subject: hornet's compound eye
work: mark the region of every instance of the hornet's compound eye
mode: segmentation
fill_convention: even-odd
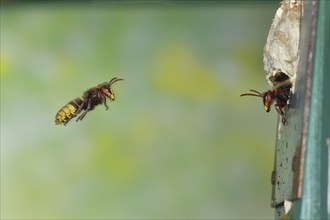
[[[102,93],[112,101],[116,100],[115,99],[115,96],[112,90],[111,89],[109,90],[108,88],[104,87],[102,87],[101,90]]]
[[[270,110],[270,106],[272,105],[273,99],[273,94],[269,91],[265,93],[263,97],[264,108],[266,112],[269,112]]]

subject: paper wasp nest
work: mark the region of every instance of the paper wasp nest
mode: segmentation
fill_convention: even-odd
[[[287,75],[293,85],[293,90],[295,90],[294,80],[297,72],[297,68],[299,59],[299,46],[300,26],[302,7],[302,0],[283,0],[280,7],[277,11],[274,18],[268,35],[266,44],[264,48],[264,58],[263,56],[264,66],[267,74],[266,79],[271,86],[276,86],[276,82],[274,82],[275,75],[281,72]]]

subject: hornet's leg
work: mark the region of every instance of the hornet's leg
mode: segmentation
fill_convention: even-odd
[[[280,106],[279,106],[276,104],[275,103],[275,108],[277,111],[282,117],[282,122],[285,126],[287,123],[287,119],[282,109],[284,108]]]
[[[76,114],[77,115],[82,111],[83,105],[85,103],[82,103],[80,107],[77,109]]]
[[[85,116],[91,109],[91,102],[89,99],[88,104],[86,110],[75,120],[77,121],[82,120]]]
[[[85,106],[86,108],[86,103],[87,102],[83,101],[78,109],[77,108],[76,115],[78,115],[81,111],[86,110]]]
[[[85,110],[77,119],[76,121],[81,120],[85,117],[85,115],[91,110]]]
[[[104,100],[103,103],[107,111],[109,108],[106,102],[106,98],[104,97],[103,96]]]

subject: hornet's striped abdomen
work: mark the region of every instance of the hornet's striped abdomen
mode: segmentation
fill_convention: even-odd
[[[78,110],[81,106],[83,102],[84,101],[80,98],[77,98],[72,101],[68,103],[58,111],[55,117],[55,123],[58,124],[62,124],[66,125],[71,119],[75,117],[79,114]]]

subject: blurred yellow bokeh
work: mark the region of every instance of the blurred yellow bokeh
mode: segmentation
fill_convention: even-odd
[[[268,90],[262,63],[263,48],[273,16],[278,6],[277,2],[240,3],[218,2],[175,2],[143,3],[93,2],[9,3],[1,6],[1,219],[116,219],[120,218],[143,219],[184,218],[207,219],[271,219],[274,211],[270,206],[271,190],[270,178],[273,167],[273,157],[277,115],[274,111],[266,114],[259,99],[242,99],[238,96],[249,89]],[[108,82],[113,77],[125,79],[113,85],[117,100],[108,103],[110,108],[107,112],[103,106],[98,106],[80,122],[70,121],[67,126],[55,125],[55,113],[69,101],[81,96],[85,90],[104,82]]]

